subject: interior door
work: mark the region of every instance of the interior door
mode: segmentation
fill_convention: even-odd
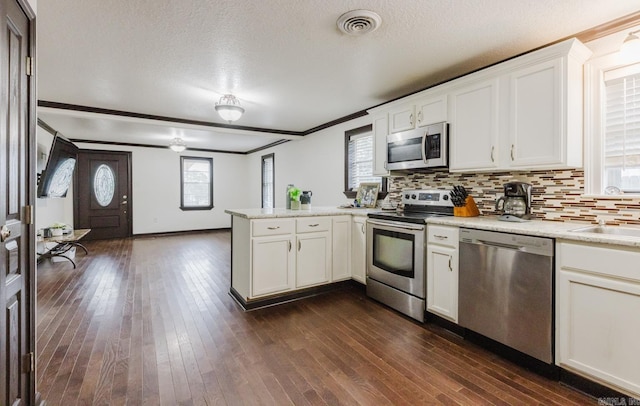
[[[131,183],[130,179],[131,171],[131,154],[127,152],[109,151],[79,150],[78,165],[74,194],[75,210],[74,223],[76,229],[87,228],[92,230],[85,238],[94,239],[124,238],[131,236]]]
[[[35,300],[30,292],[34,262],[30,260],[31,256],[33,232],[31,206],[33,195],[29,185],[33,178],[28,172],[31,162],[28,155],[32,150],[30,134],[32,118],[29,113],[31,106],[29,73],[26,68],[30,64],[29,55],[31,47],[29,19],[15,0],[0,0],[0,12],[2,24],[0,31],[0,226],[0,301],[4,307],[0,315],[0,369],[2,373],[0,383],[0,404],[15,406],[33,404],[33,357],[32,349],[33,313]]]

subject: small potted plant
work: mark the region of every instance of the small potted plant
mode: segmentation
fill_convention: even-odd
[[[51,235],[55,237],[62,236],[63,234],[63,230],[67,227],[66,224],[62,223],[54,223],[54,224],[50,226],[51,231]]]
[[[300,208],[300,203],[301,189],[300,189],[296,187],[293,187],[289,189],[289,197],[291,205],[290,206],[292,210],[299,210]]]

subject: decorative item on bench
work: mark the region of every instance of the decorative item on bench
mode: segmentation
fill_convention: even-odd
[[[472,196],[471,197],[463,186],[454,186],[450,194],[451,200],[454,206],[453,213],[454,211],[454,216],[463,217],[472,217],[479,216],[479,211],[475,202]]]
[[[64,232],[67,227],[67,225],[63,223],[54,223],[54,224],[49,227],[49,228],[51,232],[51,236],[56,237],[62,236]]]

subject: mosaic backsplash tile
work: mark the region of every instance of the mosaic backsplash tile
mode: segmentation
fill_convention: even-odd
[[[640,198],[619,196],[598,198],[583,197],[584,189],[584,170],[566,170],[496,173],[466,173],[462,174],[450,173],[445,170],[430,171],[409,173],[394,173],[389,179],[390,199],[399,203],[402,190],[425,188],[449,188],[454,185],[463,185],[474,198],[482,215],[497,214],[494,208],[496,199],[503,195],[503,184],[512,181],[520,181],[532,184],[532,213],[535,218],[553,221],[587,221],[596,224],[600,219],[611,225],[630,224],[640,225]]]

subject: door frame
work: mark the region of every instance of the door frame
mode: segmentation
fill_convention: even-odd
[[[86,149],[80,148],[78,153],[119,154],[126,154],[128,158],[127,161],[127,204],[128,206],[126,215],[127,221],[127,237],[131,237],[133,235],[132,230],[132,222],[133,204],[132,189],[133,185],[132,180],[132,151],[110,150]],[[73,191],[74,195],[73,202],[73,209],[74,223],[76,223],[79,218],[80,214],[79,202],[76,194],[79,190],[79,178],[78,171],[74,171],[73,180]]]
[[[27,335],[25,353],[34,353],[32,367],[27,377],[27,395],[26,404],[40,405],[44,402],[36,391],[37,354],[36,341],[37,337],[36,328],[37,323],[36,319],[37,301],[36,275],[37,265],[36,253],[37,249],[36,236],[35,214],[37,179],[37,141],[36,137],[37,119],[37,85],[36,74],[37,70],[36,35],[36,13],[27,0],[15,0],[27,17],[29,26],[29,40],[28,51],[31,58],[31,72],[27,80],[27,94],[26,129],[27,139],[25,144],[26,166],[26,186],[27,204],[31,209],[31,218],[25,220],[29,223],[27,229],[28,237],[28,267],[27,272],[28,278],[25,282],[26,292],[26,311],[28,319],[26,323]]]

